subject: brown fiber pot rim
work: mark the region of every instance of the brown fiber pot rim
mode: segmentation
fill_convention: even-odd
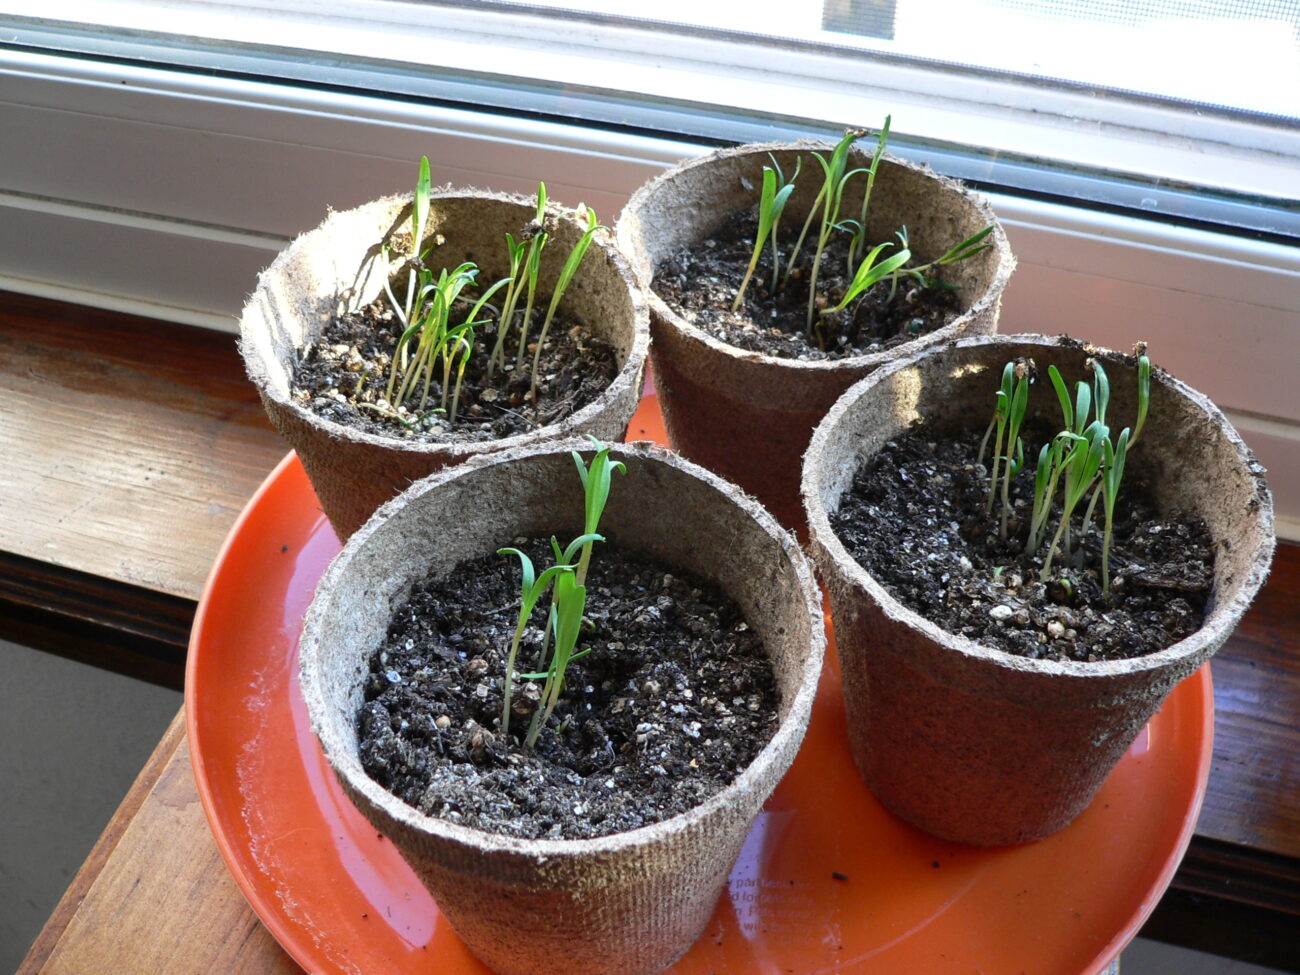
[[[313,729],[335,773],[346,779],[348,788],[361,795],[400,826],[418,833],[429,834],[488,854],[536,864],[589,859],[650,848],[709,819],[714,811],[756,791],[766,770],[776,765],[783,772],[796,753],[810,717],[824,659],[825,643],[821,598],[810,564],[795,541],[762,506],[728,482],[672,452],[648,442],[612,445],[611,458],[634,458],[647,463],[668,465],[695,477],[738,506],[789,556],[809,616],[811,641],[793,697],[780,705],[784,713],[774,734],[750,764],[721,791],[687,811],[657,823],[601,837],[577,839],[529,839],[496,834],[425,815],[384,789],[366,774],[352,748],[335,734],[329,721],[318,724],[315,714],[311,715]],[[388,510],[489,465],[498,465],[546,454],[561,454],[592,449],[589,440],[570,439],[533,444],[472,458],[427,477],[381,507],[349,541],[327,569],[317,586],[317,593],[327,590],[346,572],[354,552],[383,525]],[[304,663],[299,676],[305,697],[311,700],[319,683],[329,678]],[[304,646],[315,639],[313,614],[309,613],[301,639]]]
[[[904,354],[948,342],[963,334],[970,322],[993,312],[1016,264],[1002,226],[987,201],[955,180],[935,173],[929,166],[908,161],[886,152],[883,162],[929,177],[940,188],[979,212],[985,224],[995,227],[989,239],[999,258],[990,284],[969,309],[943,327],[885,351],[835,359],[804,361],[742,349],[724,342],[682,318],[667,305],[652,288],[655,267],[641,267],[626,216],[644,209],[647,202],[680,174],[750,156],[765,156],[770,152],[830,151],[834,146],[816,139],[790,142],[757,143],[727,148],[682,162],[641,186],[630,198],[616,226],[618,246],[628,258],[654,315],[691,339],[730,359],[790,371],[793,376],[846,372],[857,374]],[[864,155],[855,147],[854,156]]]
[[[605,412],[624,390],[641,382],[650,342],[649,313],[644,294],[624,255],[614,245],[612,233],[601,231],[593,237],[591,248],[609,259],[627,289],[633,313],[632,336],[627,356],[617,375],[595,400],[566,417],[547,426],[491,441],[421,441],[378,435],[330,420],[305,408],[276,383],[267,380],[268,370],[255,343],[241,342],[249,373],[261,394],[295,414],[303,422],[321,430],[331,439],[351,441],[413,455],[448,454],[455,458],[489,453],[541,440],[552,440],[574,434],[576,428]],[[395,216],[413,200],[408,192],[381,198],[347,211],[332,212],[320,226],[296,238],[259,277],[258,290],[266,286],[262,279],[293,261],[299,249],[311,246],[312,238],[336,218],[370,209],[391,209]],[[446,186],[430,192],[431,210],[441,200],[485,200],[518,205],[526,223],[535,212],[535,200],[524,195]],[[575,223],[570,211],[548,202],[548,214],[566,223]],[[343,296],[345,283],[340,280],[337,295]],[[251,298],[245,313],[253,306]]]
[[[1036,660],[993,648],[942,628],[897,600],[852,556],[832,528],[825,505],[821,502],[823,457],[829,433],[855,401],[897,373],[913,366],[928,355],[942,355],[945,350],[930,350],[894,360],[849,388],[818,426],[804,459],[802,494],[812,534],[853,588],[863,591],[891,621],[918,631],[938,646],[1004,671],[1081,679],[1123,678],[1206,657],[1228,637],[1268,575],[1274,546],[1274,522],[1271,498],[1264,483],[1263,471],[1228,420],[1207,397],[1157,367],[1152,369],[1152,384],[1160,383],[1204,413],[1236,451],[1236,460],[1251,474],[1261,504],[1250,542],[1249,575],[1231,599],[1216,599],[1201,628],[1165,649],[1141,657],[1095,662]],[[1078,342],[1063,335],[1015,334],[967,337],[953,344],[954,349],[1010,345],[1037,345],[1045,354],[1057,349],[1076,355],[1081,348],[1098,357],[1121,359],[1123,354]]]

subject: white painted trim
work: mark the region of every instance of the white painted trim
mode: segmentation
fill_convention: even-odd
[[[874,125],[892,111],[900,134],[992,149],[994,154],[1051,160],[1283,198],[1293,198],[1292,161],[1300,155],[1300,133],[1288,126],[1107,94],[1093,86],[1051,87],[953,69],[944,65],[875,57],[863,47],[790,46],[756,35],[680,30],[618,18],[586,18],[526,7],[433,6],[384,0],[275,0],[225,0],[64,0],[51,12],[48,0],[5,0],[0,12],[52,23],[95,24],[146,37],[164,24],[173,32],[265,51],[268,38],[285,39],[301,54],[326,54],[365,63],[443,69],[489,80],[494,74],[587,90],[789,118]]]
[[[1275,517],[1275,532],[1278,539],[1293,542],[1300,542],[1300,516],[1283,512],[1278,512]]]
[[[223,244],[233,244],[266,249],[272,256],[288,243],[289,238],[176,219],[161,218],[151,214],[110,207],[104,207],[0,190],[0,209],[20,210],[121,227],[145,230]]]
[[[174,305],[161,304],[123,296],[81,289],[72,286],[0,275],[0,290],[70,303],[216,331],[237,332],[239,319],[233,315]]]
[[[1004,225],[1015,226],[1024,232],[1045,231],[1054,235],[1057,246],[1045,258],[1053,266],[1079,270],[1082,251],[1097,245],[1119,245],[1118,258],[1106,261],[1103,251],[1095,250],[1091,270],[1125,281],[1142,282],[1157,279],[1173,289],[1203,291],[1209,286],[1214,295],[1300,313],[1300,248],[1126,215],[989,192],[988,196]],[[1213,282],[1207,282],[1206,271],[1214,270]]]

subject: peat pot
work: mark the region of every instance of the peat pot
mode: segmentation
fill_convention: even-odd
[[[704,929],[755,816],[794,758],[808,721],[825,647],[820,600],[810,567],[795,542],[761,507],[718,478],[662,449],[646,445],[618,446],[610,456],[628,465],[612,490],[600,529],[612,541],[666,566],[714,581],[737,603],[762,638],[773,664],[780,698],[778,727],[772,740],[729,786],[686,813],[634,830],[588,840],[524,839],[496,835],[421,814],[377,785],[360,766],[355,720],[369,656],[414,583],[428,573],[445,574],[522,536],[575,536],[582,531],[582,496],[569,451],[591,446],[572,441],[548,445],[528,445],[476,458],[422,480],[384,507],[351,538],[324,576],[306,617],[301,643],[301,683],[313,729],[346,792],[377,829],[394,841],[470,949],[494,971],[508,975],[558,972],[618,975],[659,972],[684,953]]]
[[[803,173],[782,217],[783,239],[791,243],[817,195],[813,150],[828,154],[831,146],[813,142],[743,145],[684,162],[636,190],[616,226],[619,244],[648,293],[652,328],[651,361],[669,440],[677,451],[755,494],[785,525],[803,530],[803,514],[799,497],[800,463],[813,429],[847,387],[896,355],[944,344],[961,335],[994,331],[1002,293],[1015,263],[1005,237],[988,204],[974,193],[926,168],[886,155],[870,198],[868,240],[893,240],[896,230],[906,225],[915,260],[929,261],[988,225],[996,226],[988,250],[947,270],[959,288],[960,314],[949,324],[888,351],[835,360],[800,361],[739,349],[713,337],[675,313],[650,287],[659,266],[672,252],[701,245],[740,212],[756,213],[763,169],[774,157],[784,173],[793,174],[797,158],[803,157]],[[841,213],[854,214],[860,209],[863,178],[849,180]],[[871,156],[855,146],[849,158],[849,169],[868,166]]]
[[[1272,507],[1262,470],[1219,410],[1201,394],[1157,369],[1152,377],[1150,415],[1140,443],[1128,457],[1125,485],[1146,475],[1162,513],[1199,515],[1214,542],[1213,587],[1202,628],[1165,649],[1143,657],[1095,662],[1035,660],[996,650],[943,630],[894,599],[848,552],[829,524],[857,470],[885,444],[924,419],[927,430],[981,432],[987,424],[1004,364],[1021,356],[1035,359],[1041,379],[1029,400],[1028,425],[1038,415],[1059,430],[1062,415],[1045,373],[1055,363],[1072,391],[1091,355],[1103,362],[1110,380],[1112,429],[1131,424],[1136,412],[1135,359],[1062,338],[1018,335],[970,338],[894,360],[851,388],[817,428],[806,458],[803,489],[815,560],[829,591],[853,753],[866,783],[889,809],[921,829],[947,839],[984,846],[1030,841],[1061,829],[1086,807],[1110,771],[1177,683],[1201,666],[1227,638],[1266,577],[1274,545]]]
[[[331,213],[322,225],[294,240],[259,277],[258,286],[242,312],[240,345],[248,374],[258,389],[272,423],[297,452],[325,512],[339,537],[345,540],[384,502],[414,481],[441,468],[489,452],[570,435],[587,434],[614,441],[622,437],[639,400],[648,340],[648,314],[629,269],[604,232],[596,235],[560,307],[614,349],[621,369],[601,397],[559,422],[508,438],[481,442],[425,442],[371,434],[320,417],[290,396],[293,364],[333,316],[367,307],[382,292],[384,267],[378,256],[380,242],[410,227],[411,195],[376,200],[353,210]],[[505,235],[519,233],[535,217],[535,200],[483,191],[441,189],[432,192],[426,237],[445,238],[433,251],[434,268],[453,268],[467,259],[477,263],[481,282],[492,282],[509,274]],[[541,264],[538,295],[549,295],[564,260],[584,229],[565,211],[556,210]]]

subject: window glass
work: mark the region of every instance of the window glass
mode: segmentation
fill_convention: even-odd
[[[290,83],[322,101],[358,93],[406,102],[501,112],[518,119],[561,120],[595,128],[616,140],[620,132],[718,144],[836,136],[847,127],[876,128],[892,114],[892,150],[977,185],[1288,241],[1300,239],[1296,165],[1300,157],[1300,0],[751,0],[709,3],[696,0],[310,0],[0,0],[0,56],[36,51],[230,78]]]
[[[819,3],[792,3],[787,0],[746,0],[744,4],[702,3],[697,0],[659,0],[650,8],[641,0],[594,0],[586,4],[569,0],[509,0],[521,8],[552,7],[624,18],[770,36],[827,45],[849,46],[911,58],[1013,73],[1024,77],[1096,86],[1246,112],[1300,119],[1300,0],[926,0],[823,0]]]

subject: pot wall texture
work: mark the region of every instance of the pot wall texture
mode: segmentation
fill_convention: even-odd
[[[582,493],[568,449],[589,443],[517,448],[474,460],[420,482],[384,508],[354,536],[324,577],[308,614],[302,641],[302,685],[314,730],[346,791],[380,831],[391,837],[431,890],[441,909],[476,955],[502,975],[557,971],[598,975],[648,975],[666,968],[691,945],[705,927],[752,820],[793,759],[807,723],[825,648],[820,599],[809,567],[797,545],[760,507],[726,483],[665,451],[642,445],[619,447],[612,455],[629,466],[615,481],[600,530],[618,544],[649,555],[666,567],[715,580],[740,606],[771,654],[781,698],[780,725],[772,740],[731,786],[686,814],[634,831],[586,841],[532,840],[496,836],[423,815],[380,788],[361,770],[354,722],[369,654],[414,582],[428,573],[443,574],[522,535],[579,534],[582,526]]]
[[[1158,370],[1153,376],[1150,415],[1141,441],[1128,458],[1126,483],[1147,476],[1163,511],[1195,513],[1206,522],[1216,548],[1214,593],[1204,625],[1195,634],[1158,653],[1134,659],[1096,663],[1037,661],[988,648],[944,631],[897,601],[847,552],[828,522],[856,472],[881,446],[924,420],[935,432],[982,429],[987,423],[1003,365],[1021,355],[1035,359],[1040,372],[1055,363],[1072,389],[1090,355],[1103,359],[1111,382],[1111,428],[1131,425],[1137,409],[1133,358],[1039,335],[967,339],[892,363],[850,389],[818,428],[808,454],[803,484],[816,561],[829,589],[853,751],[863,776],[881,801],[909,822],[943,838],[986,846],[1035,840],[1064,826],[1087,805],[1111,769],[1174,686],[1208,659],[1229,634],[1266,577],[1274,545],[1271,501],[1259,466],[1220,412],[1205,397]],[[1029,414],[1060,426],[1059,405],[1044,380],[1031,394]]]

